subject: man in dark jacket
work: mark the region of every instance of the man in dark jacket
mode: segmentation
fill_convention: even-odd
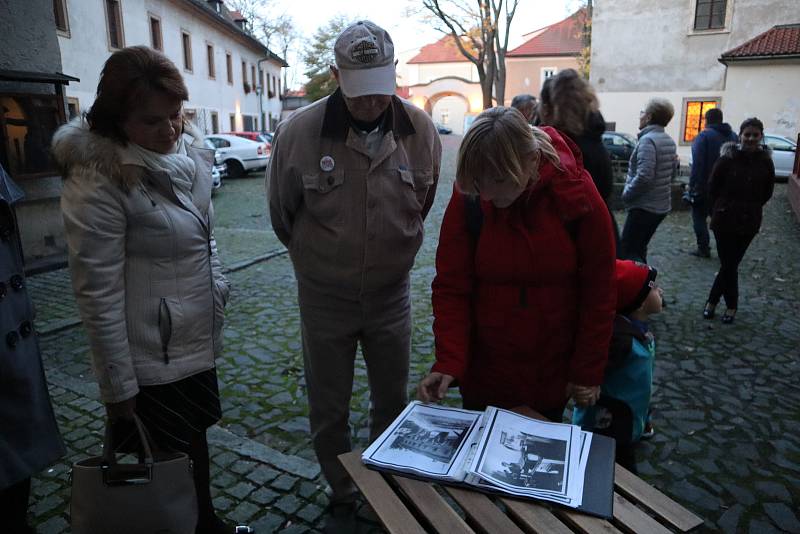
[[[692,203],[692,214],[693,226],[697,242],[697,249],[689,254],[700,257],[710,258],[710,242],[707,221],[711,207],[707,200],[707,183],[713,167],[720,155],[720,149],[724,143],[737,140],[737,136],[732,130],[729,124],[723,122],[723,112],[718,108],[712,108],[705,113],[706,127],[694,140],[692,146],[692,164],[690,180],[690,196]]]

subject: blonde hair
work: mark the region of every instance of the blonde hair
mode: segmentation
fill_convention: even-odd
[[[567,69],[560,72],[555,76],[547,79],[542,88],[540,95],[541,100],[539,114],[544,124],[553,126],[559,130],[573,137],[579,136],[584,132],[591,113],[599,110],[599,103],[595,93],[590,84],[585,80],[573,69]]]
[[[518,185],[525,186],[538,180],[538,167],[532,176],[526,172],[524,161],[535,153],[538,162],[543,156],[561,170],[560,160],[548,134],[537,128],[529,126],[522,113],[515,108],[503,107],[495,107],[486,110],[479,115],[472,124],[463,139],[458,154],[456,181],[460,191],[469,194],[479,194],[474,182],[483,177],[488,176],[505,180],[510,179]]]

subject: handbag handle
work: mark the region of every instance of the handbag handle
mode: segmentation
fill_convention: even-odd
[[[149,433],[138,416],[134,412],[133,417],[133,421],[136,427],[143,450],[144,454],[143,463],[140,457],[140,462],[151,466],[154,462],[151,444],[152,439]],[[104,439],[103,460],[103,465],[113,466],[117,465],[116,456],[113,446],[111,421],[107,420]]]

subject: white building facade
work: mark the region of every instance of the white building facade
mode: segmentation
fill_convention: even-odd
[[[233,131],[272,131],[280,120],[281,108],[281,70],[287,64],[243,29],[244,23],[236,12],[229,12],[219,0],[54,0],[59,42],[64,70],[81,79],[66,90],[70,115],[87,111],[92,105],[103,64],[114,51],[125,46],[144,45],[160,50],[175,63],[183,76],[189,92],[189,98],[184,107],[187,117],[206,133]]]
[[[666,131],[677,141],[681,158],[688,158],[692,139],[702,129],[704,112],[711,107],[721,107],[727,122],[736,128],[742,120],[755,114],[763,121],[767,130],[784,135],[795,136],[800,128],[800,100],[796,88],[800,86],[800,63],[793,61],[762,62],[751,70],[738,68],[735,72],[720,61],[725,52],[735,48],[778,25],[800,21],[800,5],[797,0],[673,0],[665,3],[649,0],[606,0],[596,3],[593,13],[592,32],[591,81],[599,96],[604,117],[619,131],[637,133],[639,113],[651,97],[665,97],[675,106],[675,116]]]

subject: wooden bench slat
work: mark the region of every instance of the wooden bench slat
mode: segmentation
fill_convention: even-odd
[[[474,532],[450,505],[434,488],[432,484],[426,482],[397,475],[391,475],[417,510],[428,520],[436,531],[442,534],[458,533],[473,534]]]
[[[572,534],[572,530],[565,525],[552,513],[544,506],[536,503],[509,498],[502,498],[501,501],[505,504],[508,509],[510,514],[520,522],[525,530],[537,534]]]
[[[634,533],[661,534],[670,534],[671,531],[621,496],[615,492],[614,497],[614,508],[613,513],[614,519],[624,526],[624,529]]]
[[[617,528],[607,521],[597,517],[587,515],[583,513],[559,508],[554,511],[557,516],[562,518],[566,523],[577,529],[581,532],[587,534],[623,534]]]
[[[632,501],[640,504],[680,531],[686,532],[702,524],[703,520],[682,506],[623,467],[616,465],[615,472],[615,485],[620,493]]]
[[[486,495],[472,491],[448,486],[443,486],[447,491],[482,532],[493,534],[499,533],[508,534],[523,534],[522,530],[505,515]]]
[[[355,451],[339,455],[339,459],[388,531],[393,534],[423,534],[426,532],[405,506],[388,483],[379,473],[368,469],[362,464],[360,451]]]

